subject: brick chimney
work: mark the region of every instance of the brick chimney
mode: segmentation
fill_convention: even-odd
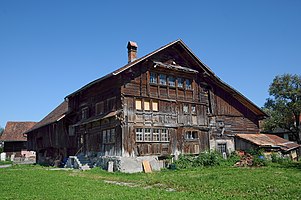
[[[132,62],[133,61],[137,58],[137,49],[138,47],[136,42],[130,41],[129,41],[127,45],[128,53],[128,63]]]

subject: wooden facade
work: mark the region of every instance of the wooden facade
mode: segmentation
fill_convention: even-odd
[[[182,154],[198,154],[202,151],[213,149],[228,152],[235,149],[233,136],[238,133],[259,133],[259,120],[265,117],[265,113],[241,94],[222,81],[205,65],[197,58],[181,40],[177,40],[141,58],[136,59],[137,44],[132,42],[128,42],[128,51],[129,63],[123,67],[107,75],[88,84],[65,98],[68,105],[64,113],[64,117],[40,127],[39,131],[35,130],[31,131],[33,137],[30,144],[33,149],[64,149],[64,156],[82,152],[88,155],[133,157],[142,156],[157,156],[163,158],[170,155],[175,156]]]
[[[234,151],[234,140],[232,136],[238,133],[259,133],[258,121],[265,116],[263,112],[238,92],[223,82],[208,68],[194,56],[181,40],[177,40],[142,58],[129,62],[129,64],[114,72],[85,86],[67,97],[69,104],[69,110],[74,120],[74,127],[77,140],[77,148],[93,154],[115,156],[142,156],[155,155],[161,157],[183,154],[198,154],[202,151],[212,148],[218,148],[216,141],[232,144]]]

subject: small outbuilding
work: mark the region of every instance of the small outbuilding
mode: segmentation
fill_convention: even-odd
[[[3,133],[0,138],[0,141],[4,141],[4,146],[3,150],[9,158],[12,154],[16,157],[29,156],[33,153],[27,152],[26,142],[27,144],[27,138],[24,134],[27,130],[31,129],[36,123],[37,122],[7,122]]]
[[[297,160],[298,156],[297,152],[300,147],[300,145],[294,142],[290,141],[287,140],[275,135],[269,134],[236,134],[235,139],[235,149],[239,151],[239,150],[246,151],[244,150],[255,149],[264,149],[266,154],[269,154],[273,152],[280,153],[281,153],[282,156],[291,158],[293,160]]]

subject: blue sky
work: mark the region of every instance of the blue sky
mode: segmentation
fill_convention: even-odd
[[[261,0],[243,1],[239,0],[201,1],[179,1],[175,0],[157,1],[108,1],[46,0],[42,1],[22,0],[0,0],[0,109],[0,126],[4,127],[7,121],[39,121],[63,101],[64,97],[90,82],[122,66],[127,63],[126,43],[130,40],[136,41],[138,45],[138,58],[166,44],[179,38],[183,40],[198,57],[206,64],[224,81],[239,91],[261,108],[268,96],[268,87],[276,75],[286,73],[301,74],[301,1],[297,0],[282,1],[272,0]]]

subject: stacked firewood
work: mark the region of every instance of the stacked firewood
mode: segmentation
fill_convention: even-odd
[[[237,162],[233,165],[237,167],[241,167],[252,166],[253,164],[253,156],[251,154],[243,152],[239,152],[238,154],[240,157],[240,161]]]

